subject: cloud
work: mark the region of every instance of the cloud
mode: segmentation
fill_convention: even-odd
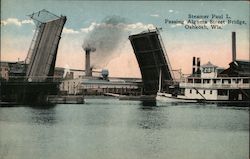
[[[30,24],[34,25],[34,24],[33,20],[24,20],[20,22],[22,23],[20,24]]]
[[[100,25],[101,24],[98,24],[94,22],[92,22],[90,26],[85,28],[81,28],[80,30],[85,33],[89,33],[90,32],[96,27]]]
[[[159,15],[157,14],[152,14],[149,16],[155,17],[159,17]]]
[[[127,24],[126,27],[127,30],[131,30],[136,29],[143,30],[152,29],[156,27],[152,24],[144,24],[140,22],[132,24]]]
[[[170,9],[169,12],[172,13],[174,11]]]
[[[79,32],[80,31],[76,31],[76,30],[64,27],[63,29],[63,33],[66,34],[78,34]]]
[[[112,24],[102,23],[98,23],[92,22],[90,26],[85,28],[81,28],[80,31],[84,33],[88,33],[92,31],[96,28],[101,28],[105,29],[106,28],[115,28],[127,30],[131,31],[134,30],[143,30],[152,29],[156,27],[152,24],[144,24],[140,22],[134,23],[127,23],[129,24],[125,23]]]
[[[1,20],[1,26],[11,25],[15,25],[20,27],[21,26],[24,24],[30,24],[34,25],[34,22],[31,20],[20,20],[16,18],[9,18],[5,20]]]

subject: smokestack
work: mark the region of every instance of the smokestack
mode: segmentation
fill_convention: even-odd
[[[200,65],[200,58],[197,58],[197,72],[195,73],[200,74],[201,74]]]
[[[195,74],[196,66],[196,57],[193,57],[193,61],[192,70],[192,74]]]
[[[85,75],[87,76],[91,76],[90,63],[90,50],[89,49],[85,49],[85,54],[86,52],[85,59]]]
[[[92,76],[92,68],[90,66],[90,52],[94,52],[96,49],[92,47],[91,48],[88,44],[88,46],[82,48],[84,49],[86,54],[85,57],[85,75],[88,76]]]
[[[236,33],[234,32],[232,32],[232,61],[236,61]]]

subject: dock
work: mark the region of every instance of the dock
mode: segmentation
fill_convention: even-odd
[[[51,95],[47,97],[47,101],[50,103],[55,104],[84,104],[84,96],[80,95],[67,95],[63,96],[59,95]]]

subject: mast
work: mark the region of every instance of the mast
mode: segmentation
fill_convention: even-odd
[[[162,78],[162,71],[160,67],[159,79],[159,83],[158,92],[161,92],[161,88]]]

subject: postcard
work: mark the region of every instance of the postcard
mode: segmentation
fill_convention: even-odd
[[[249,1],[115,1],[55,0],[1,0],[1,47],[0,62],[1,66],[0,131],[0,159],[18,158],[22,159],[41,158],[52,159],[59,158],[114,159],[142,158],[149,159],[178,158],[198,159],[225,158],[230,159],[249,158],[249,129],[250,75],[249,30],[250,16]]]

